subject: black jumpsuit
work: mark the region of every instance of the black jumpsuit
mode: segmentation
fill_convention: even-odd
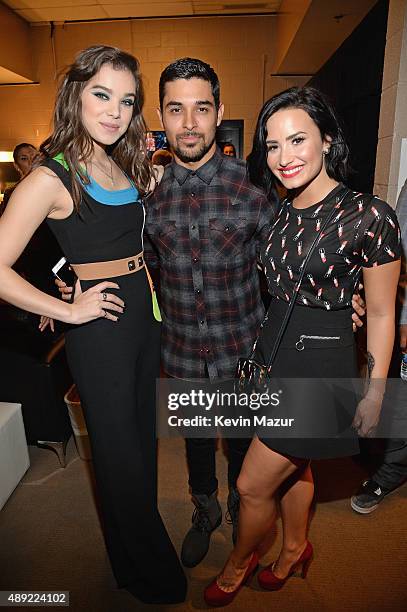
[[[119,587],[124,587],[146,603],[179,602],[185,599],[186,579],[157,509],[155,415],[155,379],[159,376],[160,326],[153,318],[151,294],[145,268],[135,273],[110,279],[120,285],[117,294],[125,301],[125,310],[117,323],[102,318],[77,326],[71,326],[66,332],[66,349],[70,368],[81,398],[91,445],[106,544],[112,567]],[[74,264],[121,259],[142,252],[142,234],[144,222],[144,209],[140,201],[117,205],[101,204],[84,191],[79,211],[62,220],[48,219],[49,226],[54,233],[67,260]],[[53,159],[42,163],[52,170],[70,192],[70,175],[62,165]],[[80,281],[83,292],[101,281]]]

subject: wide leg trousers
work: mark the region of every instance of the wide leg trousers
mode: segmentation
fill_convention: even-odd
[[[113,571],[119,587],[125,587],[141,600],[148,603],[183,602],[186,591],[186,580],[173,546],[157,509],[157,481],[155,421],[155,381],[159,371],[160,347],[160,325],[153,319],[150,293],[144,270],[119,279],[118,295],[125,301],[126,308],[118,323],[101,319],[70,329],[66,334],[66,345],[69,364],[81,398],[90,440],[106,545]],[[91,282],[82,283],[83,291],[91,286]]]

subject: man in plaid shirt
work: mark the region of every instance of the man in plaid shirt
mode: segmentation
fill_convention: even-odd
[[[160,79],[160,117],[175,159],[166,169],[162,180],[148,201],[146,231],[159,261],[163,320],[162,343],[162,365],[168,376],[184,379],[208,378],[212,381],[233,377],[238,357],[249,355],[264,314],[256,263],[259,246],[266,235],[275,210],[263,192],[249,182],[244,161],[222,155],[216,147],[215,133],[224,113],[219,98],[219,80],[213,69],[202,61],[185,58],[173,63],[164,70]],[[204,558],[208,550],[211,532],[221,523],[222,514],[217,498],[217,481],[215,471],[215,439],[186,439],[189,479],[195,508],[193,523],[184,540],[181,556],[184,566],[193,567]],[[228,506],[236,535],[239,499],[236,482],[250,440],[229,439]],[[154,265],[154,258],[146,251],[147,262]]]

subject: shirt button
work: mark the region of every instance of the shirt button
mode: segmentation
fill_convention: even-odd
[[[201,290],[200,289],[196,289],[196,293],[199,294],[201,293]]]
[[[190,195],[192,196],[190,197],[195,197],[195,193],[193,192],[192,191]]]
[[[229,232],[229,226],[226,226],[225,228],[225,232]]]
[[[204,351],[204,350],[202,347],[200,350],[200,353],[203,353]]]
[[[191,225],[191,229],[194,230],[195,229],[195,225]]]
[[[204,325],[205,321],[203,320],[201,320],[200,323],[202,325]]]
[[[194,257],[193,260],[193,262],[196,262],[194,263],[198,262],[198,258],[196,257]]]
[[[208,354],[210,353],[210,349],[207,348],[206,351],[207,355]]]

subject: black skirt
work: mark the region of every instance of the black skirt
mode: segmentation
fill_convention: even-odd
[[[357,404],[357,398],[352,381],[358,378],[356,352],[350,308],[337,311],[328,311],[295,304],[272,368],[273,379],[295,378],[295,381],[285,383],[289,400],[281,402],[275,416],[294,419],[295,427],[283,434],[272,437],[272,429],[265,433],[264,427],[258,434],[259,438],[265,445],[281,454],[300,458],[315,459],[348,456],[360,453],[358,439],[351,426]],[[256,346],[255,359],[260,363],[267,364],[288,305],[280,300],[273,298]],[[329,383],[333,379],[341,379],[338,387]]]

